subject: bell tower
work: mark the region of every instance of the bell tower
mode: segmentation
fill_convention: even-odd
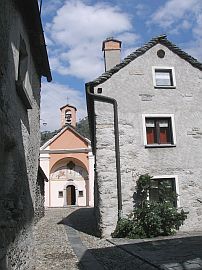
[[[60,108],[61,114],[61,127],[63,127],[68,124],[74,126],[72,127],[76,127],[76,113],[77,109],[75,107],[68,104],[66,104],[66,105]]]

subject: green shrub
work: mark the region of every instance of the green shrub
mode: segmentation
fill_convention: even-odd
[[[148,238],[160,236],[165,236],[174,234],[179,228],[187,217],[187,212],[177,210],[170,201],[172,201],[173,197],[169,198],[172,200],[168,201],[164,200],[161,202],[148,201],[147,196],[149,189],[151,186],[151,177],[148,174],[141,176],[137,182],[137,193],[140,199],[138,204],[134,208],[132,214],[125,218],[118,220],[116,228],[114,232],[112,233],[112,237],[131,238]],[[168,194],[164,197],[168,199]],[[175,195],[169,195],[172,196],[177,196]]]

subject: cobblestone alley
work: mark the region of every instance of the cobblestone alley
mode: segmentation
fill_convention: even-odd
[[[98,270],[105,269],[156,269],[150,265],[118,248],[106,240],[95,237],[95,228],[93,216],[93,208],[80,208],[70,207],[68,208],[54,208],[46,210],[45,217],[38,222],[35,229],[36,249],[35,270],[44,270],[55,269],[59,270],[94,269]]]
[[[93,208],[86,208],[70,207],[68,208],[49,208],[45,213],[45,217],[38,222],[35,228],[35,236],[36,244],[33,270],[47,270],[51,269],[60,270],[74,270],[78,269],[85,270],[100,270],[104,269],[109,270],[119,269],[124,270],[152,270],[156,269],[175,270],[197,270],[202,269],[202,232],[197,232],[190,234],[180,234],[170,237],[161,237],[154,239],[138,239],[134,240],[124,239],[108,239],[110,240],[100,239],[95,236],[95,226],[93,212]]]

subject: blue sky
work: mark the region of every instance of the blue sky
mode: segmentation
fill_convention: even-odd
[[[59,108],[67,103],[76,106],[78,110],[77,120],[86,116],[86,106],[84,86],[85,82],[92,80],[104,72],[103,54],[101,50],[102,46],[102,41],[108,37],[113,37],[122,41],[122,59],[155,36],[162,34],[166,34],[168,39],[200,61],[202,61],[202,0],[124,0],[120,1],[116,0],[106,1],[84,0],[43,0],[42,13],[42,18],[45,34],[53,80],[50,84],[43,80],[42,86],[41,117],[41,130],[53,130],[60,127],[60,121]],[[44,121],[48,124],[43,125]]]

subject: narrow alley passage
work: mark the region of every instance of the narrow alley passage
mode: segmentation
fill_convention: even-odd
[[[55,269],[60,270],[71,269],[73,270],[80,269],[82,268],[78,268],[78,260],[71,247],[68,241],[68,238],[63,225],[61,224],[56,224],[59,222],[68,214],[69,214],[74,210],[69,208],[68,209],[59,209],[55,208],[46,210],[45,215],[37,224],[35,228],[34,234],[35,238],[35,262],[34,262],[36,270],[42,270]]]
[[[90,270],[97,269],[95,270],[108,269],[128,269],[126,270],[139,269],[144,270],[148,269],[152,270],[156,268],[118,248],[104,239],[100,239],[95,236],[95,227],[93,213],[93,208],[88,208],[69,207],[67,208],[50,208],[46,210],[45,215],[36,225],[34,233],[36,242],[35,247],[35,253],[34,270],[47,270],[51,269],[62,270],[77,270],[75,269],[83,270],[87,269]]]

